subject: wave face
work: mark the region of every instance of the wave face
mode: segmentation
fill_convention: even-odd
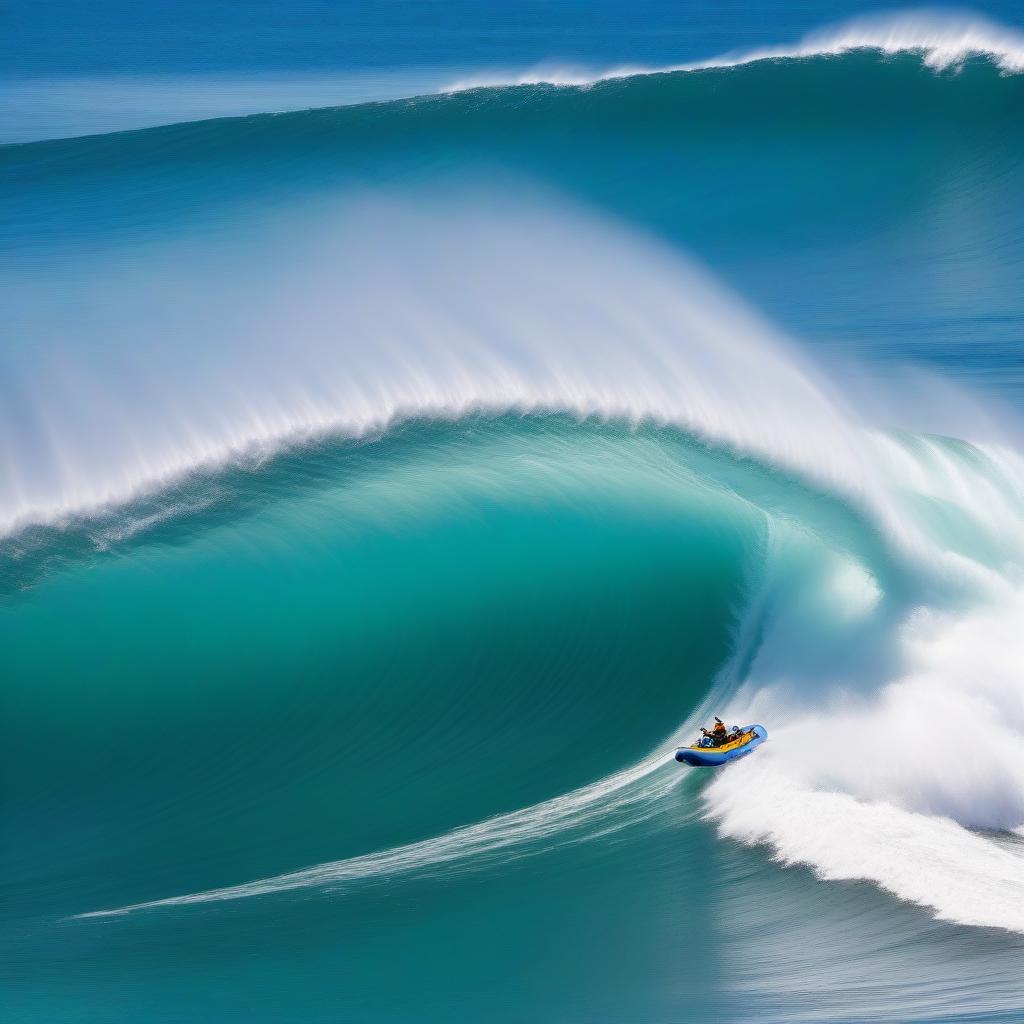
[[[0,853],[7,920],[0,933],[16,1019],[208,1020],[243,1012],[247,1019],[458,1020],[1015,1020],[1024,1006],[1024,647],[1024,457],[1020,433],[1024,154],[1018,125],[1024,93],[1010,30],[917,19],[851,29],[721,66],[562,85],[511,84],[389,103],[211,122],[1,148],[0,277],[9,342],[0,355],[0,606],[9,841]],[[771,741],[754,757],[711,777],[681,770],[669,755],[710,713],[766,723]]]

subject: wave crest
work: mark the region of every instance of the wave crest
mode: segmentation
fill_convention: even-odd
[[[515,76],[474,75],[461,78],[450,84],[445,91],[454,92],[475,88],[528,85],[585,86],[600,82],[645,75],[730,68],[768,60],[793,60],[840,56],[860,50],[869,50],[888,55],[904,53],[919,54],[926,66],[939,70],[954,68],[972,57],[986,57],[1006,74],[1024,73],[1024,33],[973,14],[923,10],[858,18],[830,27],[814,30],[795,43],[726,53],[709,59],[659,67],[624,65],[600,71],[553,65],[539,65]]]

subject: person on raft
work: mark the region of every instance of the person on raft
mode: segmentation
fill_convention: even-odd
[[[711,740],[714,745],[720,745],[728,740],[728,732],[726,727],[722,720],[716,716],[715,719],[715,724],[712,730],[702,729],[702,734]]]

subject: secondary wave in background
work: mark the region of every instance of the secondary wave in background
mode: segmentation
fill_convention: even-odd
[[[365,38],[363,52],[349,53],[349,71],[338,73],[338,59],[311,73],[308,66],[312,40],[305,40],[303,70],[287,69],[288,60],[264,67],[210,66],[206,71],[184,70],[165,52],[166,67],[155,61],[110,71],[127,58],[114,47],[100,73],[77,66],[66,58],[49,74],[44,61],[6,80],[0,105],[0,141],[10,143],[102,133],[211,118],[375,102],[483,86],[536,84],[585,85],[611,78],[736,66],[754,61],[841,55],[862,48],[890,54],[911,52],[922,55],[928,66],[945,71],[974,56],[985,56],[1004,72],[1017,73],[1024,67],[1024,33],[976,13],[924,9],[854,17],[825,29],[815,29],[791,44],[755,45],[714,56],[694,52],[693,19],[674,33],[665,31],[666,9],[658,20],[661,33],[645,33],[635,18],[624,22],[616,35],[637,50],[658,50],[659,63],[598,63],[593,56],[559,59],[534,52],[541,40],[484,68],[475,67],[482,48],[469,29],[462,40],[444,38],[424,24],[417,27],[424,38],[418,49],[414,32],[409,34],[410,51],[398,67],[379,63],[396,57],[383,38],[377,61],[365,59],[374,42]],[[609,49],[607,38],[588,39],[584,26],[577,27],[574,42],[583,52]],[[751,27],[738,22],[730,27],[739,35]],[[16,54],[10,63],[12,70],[25,55]],[[703,45],[715,45],[713,34]]]

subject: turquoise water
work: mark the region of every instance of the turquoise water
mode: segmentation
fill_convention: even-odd
[[[1024,795],[1020,665],[1024,491],[1020,422],[1022,78],[978,53],[951,71],[926,66],[920,53],[861,50],[575,84],[494,86],[391,102],[190,123],[0,148],[0,267],[8,341],[0,357],[0,627],[5,798],[0,959],[10,1020],[343,1021],[1018,1020],[1024,1006]],[[714,777],[678,767],[670,754],[711,713],[767,725],[771,741],[756,755]],[[992,740],[976,757],[952,757],[967,722]]]

